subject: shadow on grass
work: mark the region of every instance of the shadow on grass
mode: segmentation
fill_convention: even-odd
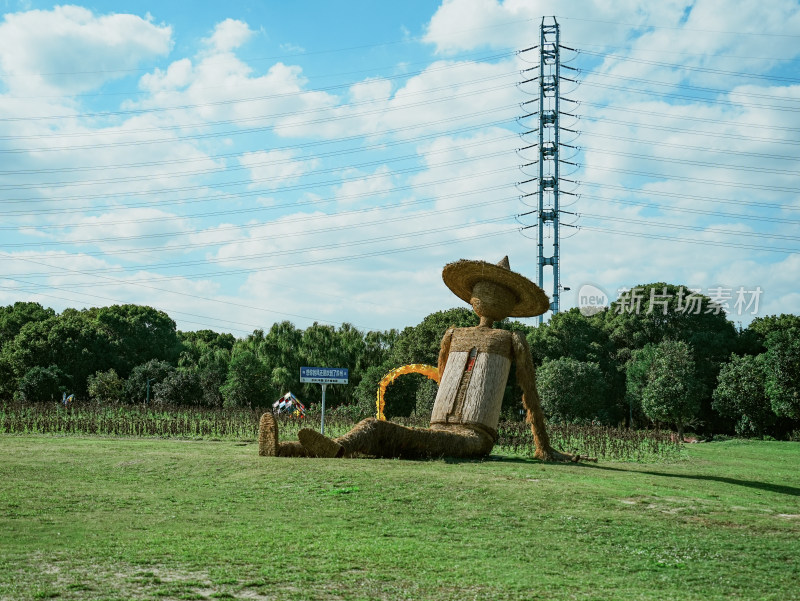
[[[494,462],[507,463],[532,464],[541,464],[542,462],[537,459],[521,457],[510,457],[499,455],[488,455],[490,456],[475,458],[464,458],[442,457],[441,460],[449,464],[476,463]]]
[[[609,466],[581,463],[580,465],[589,469],[610,471],[631,472],[664,477],[717,482],[762,490],[770,492],[792,496],[800,496],[800,488],[789,486],[756,481],[739,479],[721,476],[690,474],[680,474],[663,472],[632,470],[628,470]]]
[[[731,485],[742,486],[790,496],[800,496],[800,488],[770,483],[719,476],[694,474],[681,474],[664,472],[633,470],[584,462],[576,464],[572,463],[563,465],[576,465],[590,469],[633,473],[664,477],[718,482]],[[487,457],[474,459],[442,458],[444,462],[451,464],[492,462],[527,464],[541,464],[541,460],[530,458],[492,455]]]

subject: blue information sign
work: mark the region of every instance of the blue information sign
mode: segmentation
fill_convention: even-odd
[[[301,367],[300,380],[301,383],[338,384],[348,384],[349,380],[349,372],[348,368],[303,367]]]

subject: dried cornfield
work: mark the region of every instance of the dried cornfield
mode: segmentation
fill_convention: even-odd
[[[608,460],[645,462],[652,461],[674,460],[680,457],[682,445],[672,432],[657,430],[632,430],[596,425],[586,425],[549,423],[548,428],[551,445],[560,451]],[[508,452],[532,457],[535,451],[529,425],[524,422],[513,422],[508,421],[500,423],[498,445]]]
[[[0,405],[0,434],[27,434],[82,435],[120,437],[147,437],[248,441],[257,441],[259,418],[265,409],[174,407],[170,408],[141,405],[121,405],[117,406],[82,404],[66,408],[58,404]],[[680,456],[681,445],[670,432],[649,430],[629,430],[597,426],[562,424],[548,424],[552,446],[563,451],[596,457],[607,460],[636,461],[672,460]],[[499,439],[494,451],[532,457],[535,449],[528,423],[502,420],[498,427]],[[320,415],[310,410],[302,420],[285,414],[277,415],[281,440],[296,440],[299,428],[320,429]],[[346,433],[355,423],[347,412],[328,411],[325,418],[325,433],[335,437]],[[428,419],[419,418],[398,418],[393,420],[407,426],[428,427]]]
[[[114,406],[86,404],[65,408],[59,405],[37,404],[33,405],[7,405],[0,408],[0,433],[15,434],[34,434],[87,435],[133,437],[193,438],[247,440],[257,437],[259,411],[245,409],[169,408],[135,405]]]

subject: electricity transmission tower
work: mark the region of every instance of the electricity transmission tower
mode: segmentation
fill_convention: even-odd
[[[525,80],[521,84],[538,81],[538,98],[522,104],[538,102],[538,111],[527,113],[523,118],[539,117],[536,129],[522,135],[538,132],[538,144],[532,144],[526,148],[538,147],[538,176],[527,182],[537,181],[537,191],[522,196],[538,196],[538,285],[544,289],[544,277],[545,267],[551,267],[553,285],[550,308],[554,315],[559,312],[562,287],[560,281],[560,234],[559,230],[560,204],[560,165],[563,161],[559,157],[560,144],[559,136],[562,129],[560,123],[560,100],[566,100],[560,96],[560,84],[562,79],[573,80],[561,77],[560,42],[559,25],[554,17],[542,17],[539,45],[522,51],[539,50],[539,64],[524,71],[538,70],[538,76]],[[552,228],[552,237],[545,243],[545,231]],[[539,316],[539,323],[543,322],[543,316]]]

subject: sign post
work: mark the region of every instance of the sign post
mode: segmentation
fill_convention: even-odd
[[[325,402],[326,390],[328,384],[349,384],[349,372],[348,368],[303,367],[302,367],[301,366],[300,383],[318,383],[322,385],[321,435],[324,434]]]

